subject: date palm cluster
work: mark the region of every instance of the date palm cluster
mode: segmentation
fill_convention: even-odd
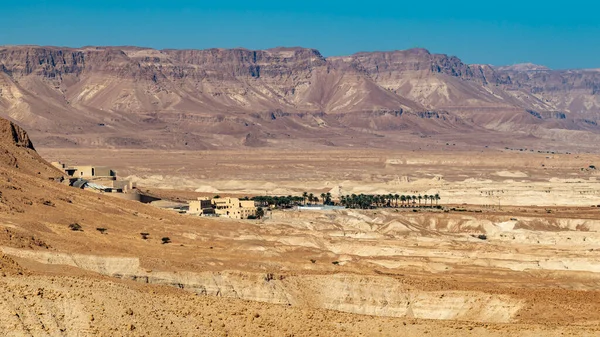
[[[313,205],[317,204],[330,205],[339,205],[351,208],[365,209],[387,207],[393,208],[404,207],[433,207],[433,202],[437,205],[440,199],[439,194],[431,195],[410,195],[388,194],[379,195],[363,194],[356,194],[340,196],[338,203],[333,201],[331,193],[321,193],[320,197],[308,192],[303,192],[302,196],[256,196],[252,198],[258,206],[267,207],[272,206],[280,208],[287,208],[302,205]]]

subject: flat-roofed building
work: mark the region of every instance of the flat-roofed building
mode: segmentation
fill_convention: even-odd
[[[198,200],[189,201],[189,214],[206,215],[214,215],[236,219],[247,219],[248,217],[256,215],[256,208],[253,200],[240,200],[237,198],[217,198],[213,199],[203,198],[198,198]]]
[[[212,200],[207,197],[200,197],[196,200],[190,201],[189,204],[189,208],[188,213],[197,215],[214,214],[214,210],[212,206]]]
[[[67,175],[71,177],[88,179],[95,178],[105,178],[116,179],[116,173],[111,169],[107,167],[103,166],[80,165],[74,166],[69,166],[63,163],[59,162],[52,162],[53,166],[63,171]]]

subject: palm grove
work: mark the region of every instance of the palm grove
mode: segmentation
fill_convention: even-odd
[[[252,198],[258,206],[265,207],[272,206],[282,208],[288,208],[303,205],[313,205],[317,204],[328,205],[337,205],[344,206],[348,208],[364,209],[368,209],[386,207],[390,208],[407,207],[429,207],[438,206],[441,199],[439,194],[431,195],[411,195],[387,194],[380,195],[362,194],[355,194],[340,196],[338,203],[334,202],[330,193],[321,193],[319,197],[311,193],[303,192],[302,196],[257,196]]]

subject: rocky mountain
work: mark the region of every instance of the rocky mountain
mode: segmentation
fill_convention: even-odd
[[[64,175],[44,160],[36,151],[27,133],[21,127],[6,119],[0,118],[0,167],[4,168],[17,169],[25,173],[45,178],[57,178]]]
[[[325,58],[317,50],[301,48],[279,48],[255,51],[243,49],[175,50],[158,50],[134,47],[88,47],[76,49],[52,47],[15,46],[0,48],[0,110],[3,115],[27,127],[39,146],[81,146],[154,147],[203,149],[224,146],[266,146],[301,140],[311,144],[347,145],[404,144],[403,135],[412,135],[418,138],[445,135],[508,133],[524,138],[555,139],[576,144],[597,139],[600,110],[600,72],[591,70],[555,71],[532,65],[495,68],[487,65],[468,65],[456,57],[431,53],[423,49],[387,52],[358,53],[350,56]]]
[[[532,63],[522,63],[520,64],[513,64],[515,65],[497,67],[496,69],[500,71],[506,71],[527,72],[546,71],[550,71],[551,69],[547,67],[541,65],[537,65]]]

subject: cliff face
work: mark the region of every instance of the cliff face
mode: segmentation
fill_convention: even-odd
[[[8,147],[19,147],[28,149],[35,150],[31,141],[27,133],[22,128],[10,121],[0,118],[0,145]]]
[[[517,71],[510,69],[499,71],[512,79],[512,83],[505,88],[508,90],[520,90],[531,94],[546,102],[556,110],[562,111],[572,115],[576,118],[588,118],[598,120],[600,109],[600,71],[596,70],[565,70],[559,71],[543,70],[529,70]]]
[[[6,116],[28,127],[44,146],[86,145],[97,144],[149,146],[151,142],[138,136],[140,131],[167,134],[178,144],[193,143],[196,148],[207,148],[207,141],[191,134],[186,142],[178,132],[200,130],[208,137],[207,132],[231,135],[243,143],[250,132],[253,138],[270,135],[277,137],[281,125],[273,129],[251,116],[265,116],[274,111],[285,111],[286,127],[294,130],[294,137],[312,137],[325,127],[336,128],[342,133],[350,125],[365,130],[401,130],[413,128],[413,132],[426,133],[446,131],[453,132],[470,123],[470,127],[498,130],[507,129],[503,121],[519,119],[526,125],[536,123],[543,128],[548,118],[538,118],[526,111],[536,111],[542,116],[565,115],[557,128],[594,132],[600,112],[600,71],[554,71],[532,66],[495,68],[487,65],[468,65],[456,57],[431,53],[423,49],[388,52],[359,53],[350,56],[325,58],[317,50],[301,48],[279,48],[255,51],[243,49],[176,50],[157,50],[133,47],[89,47],[77,49],[51,47],[18,46],[0,48],[0,108]],[[408,120],[413,117],[422,121],[425,111],[443,112],[451,123],[436,125]],[[94,142],[82,136],[84,130],[97,136]],[[389,111],[399,119],[389,120]],[[259,138],[257,144],[268,144]]]
[[[50,165],[38,155],[26,131],[14,123],[0,117],[0,167],[5,167],[17,169],[25,173],[51,178],[60,177],[62,174]]]

